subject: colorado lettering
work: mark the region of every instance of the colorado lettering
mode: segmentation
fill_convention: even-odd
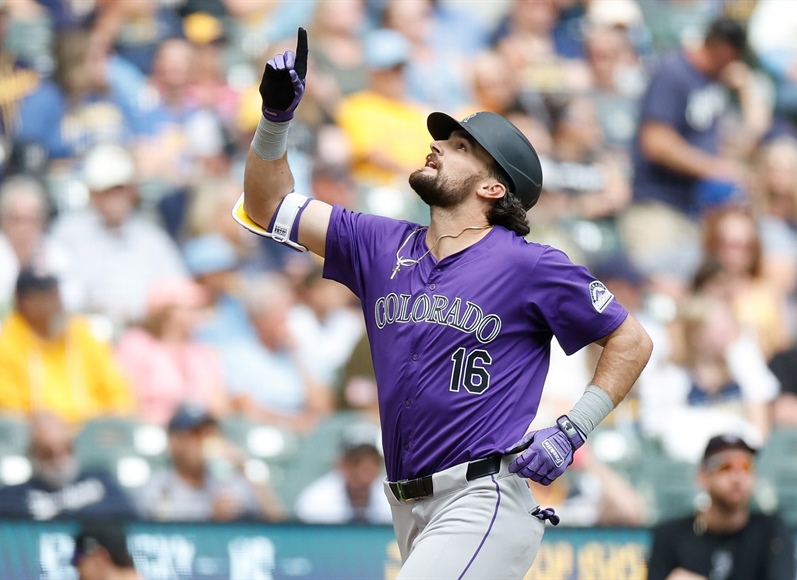
[[[444,325],[475,336],[479,342],[486,344],[495,339],[500,332],[502,323],[500,317],[494,314],[485,314],[479,306],[469,301],[464,301],[457,296],[452,302],[447,296],[421,294],[414,297],[410,295],[391,293],[378,299],[375,304],[375,323],[379,330],[392,323],[425,322]]]

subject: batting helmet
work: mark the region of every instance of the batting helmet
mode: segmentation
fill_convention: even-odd
[[[528,139],[509,121],[500,115],[490,112],[478,112],[467,117],[460,122],[442,112],[435,112],[428,115],[427,126],[432,137],[436,140],[446,140],[455,130],[463,130],[467,133],[488,152],[509,177],[512,191],[520,200],[524,208],[528,210],[536,204],[539,198],[542,186],[542,169],[538,155]]]

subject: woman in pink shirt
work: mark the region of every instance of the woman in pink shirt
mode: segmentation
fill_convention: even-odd
[[[223,383],[222,367],[217,353],[208,346],[193,341],[192,334],[206,304],[205,292],[189,279],[170,279],[157,284],[149,296],[147,314],[141,324],[128,330],[120,337],[116,350],[118,361],[127,373],[138,401],[140,417],[146,421],[164,426],[178,405],[187,401],[194,401],[210,409],[218,418],[227,414],[229,402]]]

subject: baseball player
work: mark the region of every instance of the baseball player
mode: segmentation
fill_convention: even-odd
[[[286,139],[291,120],[304,92],[308,49],[306,33],[300,28],[297,49],[277,55],[267,62],[260,87],[264,112],[247,157],[243,193],[232,214],[246,228],[301,251],[309,250],[325,258],[324,275],[349,287],[361,300],[376,373],[387,479],[385,484],[403,564],[398,578],[520,578],[531,568],[547,519],[557,520],[550,510],[540,509],[526,484],[526,477],[547,485],[562,474],[595,426],[624,398],[646,363],[653,347],[647,334],[601,283],[555,248],[526,241],[529,230],[526,214],[540,196],[542,176],[539,160],[531,144],[510,122],[498,115],[482,111],[459,122],[440,112],[429,115],[427,124],[433,140],[429,152],[409,178],[410,185],[430,208],[429,226],[355,212],[313,200],[293,190],[293,179],[286,156]],[[568,354],[594,342],[603,347],[592,382],[570,412],[548,428],[526,433],[536,413],[549,364],[550,341],[554,335]]]

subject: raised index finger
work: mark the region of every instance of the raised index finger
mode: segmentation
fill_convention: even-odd
[[[308,48],[307,33],[304,28],[300,27],[298,30],[297,46],[296,51],[296,60],[294,68],[299,78],[303,80],[306,76],[307,70]]]

